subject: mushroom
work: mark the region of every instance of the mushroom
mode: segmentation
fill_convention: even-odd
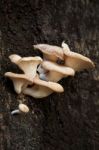
[[[40,74],[40,79],[46,80],[49,81],[57,82],[64,77],[70,76],[74,76],[75,72],[72,68],[64,66],[59,65],[53,62],[47,61],[43,61],[42,66],[46,71],[47,69],[47,72],[43,73]]]
[[[10,78],[13,82],[14,86],[14,88],[17,94],[20,94],[23,88],[24,88],[28,85],[30,85],[34,82],[24,74],[18,74],[10,72],[6,72],[5,75],[5,76]]]
[[[33,79],[36,75],[37,66],[42,62],[42,60],[39,56],[31,57],[24,57],[19,59],[17,58],[21,57],[15,54],[14,55],[10,55],[9,57],[11,61],[18,65],[20,69],[22,69],[27,76],[29,76],[33,81]]]
[[[63,60],[64,58],[64,56],[63,51],[61,47],[51,45],[45,44],[36,44],[38,45],[34,45],[35,50],[36,49],[39,49],[43,54],[43,56],[44,60],[48,60],[56,62],[58,59]]]
[[[18,109],[13,110],[11,113],[13,115],[21,113],[28,113],[29,111],[29,109],[27,105],[23,104],[19,104]]]
[[[31,96],[35,98],[41,98],[46,97],[53,93],[53,92],[57,92],[60,93],[64,91],[63,87],[59,84],[57,83],[44,81],[39,79],[37,75],[34,79],[33,83],[35,84],[30,88],[30,87],[25,88],[23,91],[24,94]]]
[[[76,71],[80,71],[84,69],[87,69],[95,67],[94,63],[88,58],[82,55],[75,52],[70,51],[70,50],[67,44],[63,42],[62,44],[63,50],[65,57],[65,65],[72,68]]]

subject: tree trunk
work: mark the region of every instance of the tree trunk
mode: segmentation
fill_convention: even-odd
[[[1,121],[0,142],[1,150],[62,150],[99,150],[99,65],[99,34],[98,30],[99,24],[98,18],[99,19],[98,11],[99,9],[98,0],[55,0],[1,0],[0,3],[0,72],[0,117]],[[33,50],[32,45],[39,43],[46,43],[61,46],[63,39],[70,46],[71,50],[75,51],[89,57],[95,62],[96,66],[94,70],[87,71],[85,70],[76,74],[75,77],[71,77],[63,79],[59,82],[63,85],[65,93],[59,94],[54,93],[48,97],[43,99],[35,99],[28,96],[17,95],[14,91],[12,82],[4,78],[4,73],[8,71],[17,72],[21,71],[13,64],[8,59],[9,55],[14,53],[18,54],[22,56],[33,56],[37,55],[41,56],[41,53]],[[10,112],[18,107],[19,102],[23,102],[29,106],[30,110],[29,114],[23,115],[25,114],[20,115],[12,116]]]

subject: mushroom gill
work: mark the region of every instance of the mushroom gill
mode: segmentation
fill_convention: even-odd
[[[27,88],[27,85],[31,85],[32,84],[32,80],[28,78],[25,74],[18,74],[10,72],[6,72],[5,75],[6,77],[10,78],[13,82],[14,88],[17,94],[19,94],[22,92],[22,88],[23,90],[26,86]]]
[[[36,75],[37,67],[42,61],[41,57],[37,56],[33,57],[22,57],[24,58],[21,57],[20,59],[16,59],[20,57],[21,56],[15,55],[10,55],[10,57],[9,57],[11,61],[15,63],[15,64],[19,66],[19,68],[23,70],[23,72],[33,80],[33,79]]]

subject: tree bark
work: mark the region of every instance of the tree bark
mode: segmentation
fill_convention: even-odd
[[[98,0],[55,0],[15,0],[1,0],[0,3],[0,92],[0,117],[1,123],[0,142],[1,150],[62,150],[99,150],[99,65],[99,21],[99,9]],[[41,100],[22,95],[18,96],[14,91],[12,82],[4,78],[4,73],[8,71],[17,72],[21,71],[13,64],[8,59],[9,55],[14,53],[18,54],[22,56],[33,56],[37,55],[41,56],[41,52],[33,51],[32,45],[39,43],[46,43],[61,46],[63,39],[70,46],[71,50],[82,54],[89,57],[95,62],[96,68],[92,70],[88,71],[85,70],[76,74],[75,77],[71,77],[63,79],[59,82],[63,85],[65,93],[59,94],[54,93],[48,97]],[[11,111],[18,107],[19,102],[24,102],[29,106],[30,110],[29,114],[23,115],[11,116]]]

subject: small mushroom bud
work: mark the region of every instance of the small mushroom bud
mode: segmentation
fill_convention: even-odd
[[[18,109],[12,111],[11,114],[13,115],[23,113],[28,113],[29,111],[29,109],[27,105],[23,104],[19,104]]]

